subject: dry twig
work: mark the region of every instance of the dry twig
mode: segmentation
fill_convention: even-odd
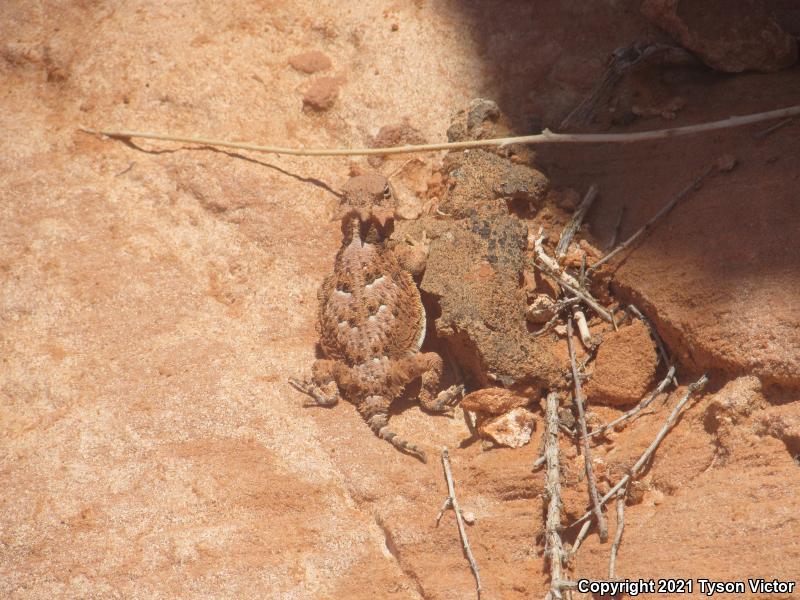
[[[570,554],[570,558],[573,558],[577,553],[591,526],[591,520],[585,521],[574,542]]]
[[[573,306],[581,301],[580,298],[574,297],[576,298],[571,298],[559,300],[555,305],[553,309],[554,313],[553,317],[546,322],[540,329],[530,334],[535,337],[541,336],[545,333],[559,320],[561,311],[568,307]]]
[[[674,376],[676,370],[674,366],[670,366],[666,375],[663,380],[659,383],[655,390],[649,394],[633,408],[627,411],[621,416],[593,431],[588,435],[591,437],[602,435],[606,431],[615,427],[619,424],[631,418],[649,406],[649,405],[659,394],[663,393],[671,381],[674,381]]]
[[[562,502],[561,497],[558,435],[559,428],[558,407],[558,394],[550,391],[546,400],[546,424],[544,457],[547,465],[546,476],[546,491],[548,499],[548,504],[545,531],[545,554],[548,558],[550,566],[551,586],[546,599],[553,600],[558,600],[562,598],[561,591],[561,581],[562,569],[565,563],[564,551],[560,535]]]
[[[751,136],[755,139],[761,139],[765,138],[769,135],[775,131],[788,125],[793,122],[794,118],[788,118],[763,130],[755,133]]]
[[[648,462],[666,435],[674,425],[681,411],[692,395],[695,392],[704,388],[708,381],[708,377],[704,374],[699,380],[689,385],[685,394],[678,402],[670,414],[654,440],[648,447],[624,477],[605,495],[600,500],[601,507],[603,505],[631,480],[637,476],[639,472],[646,462]],[[591,517],[593,511],[589,510],[569,526],[571,527],[585,521]]]
[[[562,232],[558,243],[555,250],[556,258],[560,260],[567,254],[568,248],[575,234],[579,229],[587,212],[591,207],[598,194],[598,189],[596,185],[592,184],[567,225]]]
[[[578,414],[578,421],[584,455],[585,469],[589,491],[598,528],[598,532],[601,542],[606,542],[608,534],[607,524],[599,500],[593,469],[587,431],[581,386],[581,377],[578,371],[572,340],[573,327],[571,316],[567,322],[567,342],[575,390],[574,401]]]
[[[712,165],[706,168],[703,173],[688,185],[677,195],[666,204],[649,220],[638,230],[631,236],[624,241],[589,268],[590,273],[594,271],[602,265],[606,263],[623,250],[628,247],[653,226],[653,224],[670,211],[679,201],[687,196],[692,190],[697,189],[700,185],[714,170],[714,166]]]
[[[631,304],[627,308],[646,325],[652,337],[656,343],[661,357],[665,364],[669,369],[672,365],[667,352],[666,347],[655,326],[635,305]],[[677,388],[677,381],[673,374],[671,381]]]
[[[481,594],[481,582],[478,567],[469,544],[462,515],[461,509],[456,498],[453,479],[450,465],[448,448],[443,447],[441,452],[444,471],[448,488],[448,495],[436,519],[437,527],[446,509],[451,507],[455,514],[462,546],[465,554],[475,578],[476,584],[476,592],[478,600],[480,600]]]
[[[543,228],[540,227],[538,234],[534,239],[534,254],[538,262],[533,264],[547,274],[557,279],[558,283],[583,301],[605,320],[609,322],[614,322],[611,314],[596,300],[591,295],[588,291],[582,288],[578,280],[562,269],[557,260],[547,254],[543,246],[544,235]]]
[[[585,302],[588,306],[594,310],[596,314],[608,322],[613,324],[614,322],[613,315],[598,302],[589,292],[582,288],[573,286],[572,284],[563,279],[559,278],[559,283],[570,292]],[[559,277],[558,274],[543,268],[544,271],[552,276]]]
[[[621,541],[624,528],[624,517],[625,499],[627,488],[625,487],[617,493],[616,507],[617,519],[615,535],[614,539],[612,543],[609,564],[609,580],[615,579],[616,560]]]
[[[590,351],[594,349],[595,345],[594,341],[592,338],[584,312],[577,307],[573,307],[573,315],[575,319],[580,338],[586,349]]]
[[[378,148],[330,149],[305,149],[260,145],[249,143],[234,142],[189,136],[176,136],[164,134],[119,130],[99,130],[80,126],[79,130],[86,133],[121,139],[137,138],[225,147],[268,153],[301,156],[334,156],[379,155],[486,147],[501,147],[514,144],[565,143],[626,143],[645,140],[664,139],[704,132],[746,125],[764,121],[800,115],[800,105],[742,116],[736,116],[721,120],[693,125],[659,130],[617,134],[574,134],[554,133],[546,128],[542,133],[533,135],[446,143],[440,143]]]

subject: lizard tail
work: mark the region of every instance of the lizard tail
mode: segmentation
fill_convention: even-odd
[[[423,463],[427,463],[427,457],[424,451],[415,445],[401,438],[395,433],[389,430],[388,423],[388,413],[385,411],[376,411],[364,416],[367,422],[374,433],[380,438],[387,441],[403,452],[413,455]]]

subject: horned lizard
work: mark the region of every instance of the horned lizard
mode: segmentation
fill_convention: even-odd
[[[403,267],[394,252],[385,245],[392,228],[396,201],[392,187],[383,176],[376,174],[353,176],[345,185],[341,210],[343,241],[335,259],[333,272],[324,281],[318,293],[319,304],[317,328],[325,357],[314,362],[311,381],[289,380],[295,387],[310,396],[309,406],[332,406],[338,402],[340,394],[354,405],[376,435],[426,463],[426,455],[419,447],[397,436],[388,426],[390,406],[415,379],[421,379],[419,401],[426,410],[439,413],[452,412],[464,389],[458,384],[439,392],[443,366],[442,358],[434,352],[420,352],[426,331],[426,316],[419,292],[410,273]]]

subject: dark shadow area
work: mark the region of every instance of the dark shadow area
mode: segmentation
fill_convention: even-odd
[[[611,273],[611,288],[623,302],[645,302],[651,319],[658,313],[658,327],[666,329],[667,343],[679,352],[681,362],[689,367],[740,373],[745,360],[747,370],[785,386],[800,382],[793,359],[800,344],[800,320],[796,308],[800,290],[800,246],[795,239],[800,227],[800,210],[797,199],[800,159],[796,142],[800,119],[769,132],[774,121],[704,133],[677,139],[623,144],[544,144],[536,146],[534,162],[547,175],[554,189],[572,188],[582,195],[593,182],[601,190],[581,232],[600,249],[606,249],[621,215],[619,241],[633,234],[707,167],[727,154],[737,162],[732,172],[714,176],[680,202],[633,247],[624,252],[624,259]],[[465,35],[473,41],[485,63],[485,85],[474,94],[497,101],[518,134],[533,134],[546,127],[558,132],[563,119],[585,98],[605,72],[613,50],[639,42],[676,45],[676,41],[649,23],[640,12],[641,0],[597,2],[521,2],[480,0],[451,3],[467,20]],[[595,110],[592,120],[569,131],[623,133],[683,126],[800,105],[800,69],[798,65],[771,73],[721,73],[701,64],[686,66],[647,65],[625,74]],[[772,0],[764,4],[785,30],[795,36],[800,32],[800,2]]]

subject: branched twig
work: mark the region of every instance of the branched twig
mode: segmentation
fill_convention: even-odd
[[[689,385],[685,394],[678,402],[670,414],[654,440],[631,468],[627,474],[605,495],[600,500],[600,504],[603,505],[631,480],[636,477],[643,466],[652,456],[666,435],[674,425],[681,411],[694,392],[702,389],[708,383],[708,377],[704,374],[699,380]],[[571,527],[585,521],[591,517],[593,511],[589,510],[569,526]]]
[[[562,505],[561,496],[558,434],[559,430],[558,405],[558,394],[550,391],[546,400],[546,424],[544,457],[547,465],[546,476],[546,491],[548,498],[548,504],[545,531],[545,555],[549,558],[551,583],[550,591],[547,598],[558,600],[562,598],[560,586],[562,571],[565,561],[564,551],[560,535],[561,525],[561,511]]]
[[[553,317],[546,322],[539,330],[532,332],[532,336],[537,337],[542,335],[545,333],[559,320],[561,311],[568,307],[573,306],[581,301],[580,298],[574,297],[576,298],[571,298],[560,300],[556,303],[553,309],[554,313]]]
[[[580,375],[577,368],[572,340],[573,327],[571,316],[567,322],[567,343],[575,390],[574,401],[578,414],[579,429],[583,448],[585,467],[590,496],[598,528],[598,532],[601,542],[606,542],[608,534],[607,525],[599,500],[592,464],[584,410]]]
[[[682,48],[660,44],[646,44],[638,42],[626,47],[617,48],[612,54],[606,70],[587,96],[561,121],[560,128],[565,129],[573,125],[584,125],[590,123],[595,113],[597,106],[607,98],[625,73],[644,63],[653,62],[653,58],[660,58],[669,64],[690,64],[698,60]]]
[[[624,529],[624,517],[625,499],[627,488],[626,486],[617,493],[616,507],[617,519],[615,535],[614,539],[612,543],[609,564],[609,580],[615,579],[616,560]]]
[[[306,149],[259,145],[250,143],[233,142],[189,136],[175,136],[164,134],[117,130],[100,130],[83,127],[77,129],[86,133],[121,139],[138,138],[226,147],[268,153],[301,156],[334,156],[379,155],[486,147],[499,147],[516,144],[563,143],[624,143],[647,140],[672,138],[680,136],[740,126],[764,121],[800,115],[800,105],[786,108],[693,125],[659,130],[617,134],[572,134],[554,133],[546,129],[540,134],[524,136],[445,143],[440,143],[379,148],[334,149]]]
[[[670,366],[664,379],[659,384],[654,391],[649,394],[635,407],[627,411],[621,416],[593,431],[588,436],[592,437],[601,435],[606,431],[615,427],[619,424],[631,418],[646,408],[659,394],[663,393],[671,381],[674,381],[675,370],[675,366]]]
[[[548,255],[544,248],[543,243],[545,237],[543,228],[540,226],[538,234],[534,240],[534,252],[536,259],[542,264],[541,269],[557,279],[561,283],[565,283],[575,288],[580,288],[580,282],[568,273],[564,271],[556,259]]]
[[[567,278],[574,279],[566,273],[560,274],[541,265],[538,265],[541,270],[554,277],[558,278],[559,284],[561,285],[574,295],[578,297],[585,302],[588,306],[594,310],[596,314],[608,322],[612,323],[614,322],[612,314],[606,309],[587,291],[579,287],[574,286]]]
[[[598,194],[598,189],[596,185],[592,184],[578,207],[575,211],[571,219],[562,232],[555,251],[556,257],[559,260],[566,256],[568,248],[575,234],[580,227],[586,214],[592,205]]]
[[[461,509],[456,498],[453,479],[450,465],[448,448],[443,447],[441,452],[444,471],[448,488],[448,495],[436,519],[437,527],[442,517],[444,512],[448,508],[452,508],[455,514],[463,549],[475,578],[477,598],[480,600],[482,589],[478,567],[469,544],[462,516]]]
[[[705,179],[714,171],[714,165],[707,167],[702,174],[688,185],[677,195],[666,204],[649,220],[638,230],[631,236],[624,241],[589,268],[589,274],[601,266],[606,263],[623,250],[628,247],[653,226],[653,224],[670,211],[679,201],[687,196],[692,190],[697,189],[704,179]]]
[[[593,298],[589,292],[582,288],[578,280],[562,269],[557,260],[547,254],[543,245],[544,233],[541,227],[538,234],[534,239],[534,254],[539,263],[534,262],[534,265],[547,274],[557,279],[558,283],[581,299],[606,321],[613,322],[611,315],[598,301]]]

